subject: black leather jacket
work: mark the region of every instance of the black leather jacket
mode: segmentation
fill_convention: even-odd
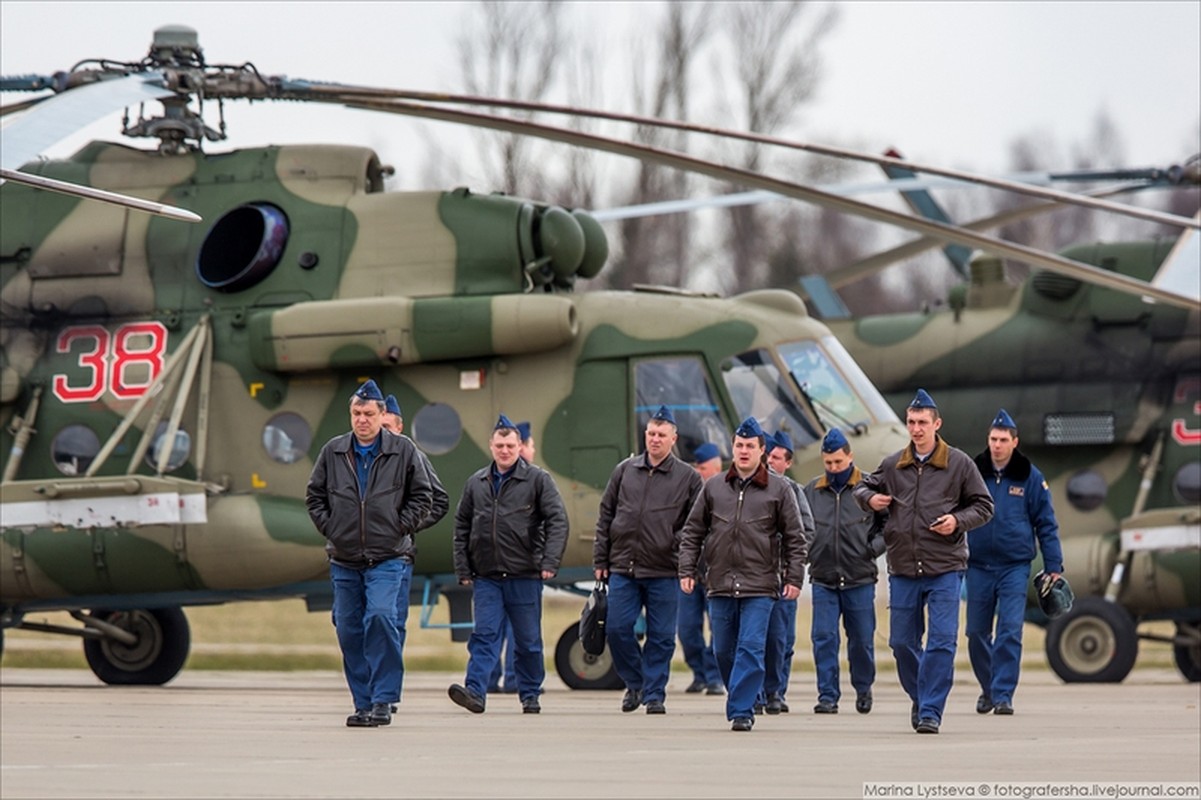
[[[600,503],[593,557],[594,567],[638,578],[676,578],[679,536],[691,508],[704,483],[695,469],[669,454],[659,465],[652,467],[644,453],[625,459],[614,469]]]
[[[354,433],[343,434],[328,441],[316,459],[306,491],[306,504],[310,517],[317,529],[326,539],[326,551],[331,561],[350,568],[360,568],[398,557],[411,561],[415,553],[413,535],[431,513],[433,492],[429,474],[422,464],[419,452],[410,440],[381,430],[380,452],[370,467],[366,495],[360,498],[353,451]]]
[[[552,478],[545,470],[518,459],[511,475],[502,482],[498,496],[492,494],[491,464],[476,472],[468,479],[456,510],[454,522],[454,566],[457,577],[462,581],[478,576],[492,578],[537,578],[544,571],[557,572],[567,542],[568,520],[564,504]]]
[[[852,494],[854,488],[862,479],[862,472],[854,466],[845,487],[836,491],[830,484],[826,475],[816,478],[803,488],[813,512],[816,530],[809,550],[809,573],[811,582],[829,589],[850,588],[875,583],[878,577],[877,559],[885,550],[883,535],[873,525],[875,516],[872,512],[861,509]]]

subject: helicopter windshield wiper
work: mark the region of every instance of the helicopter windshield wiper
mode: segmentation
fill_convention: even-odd
[[[829,405],[816,399],[807,389],[807,384],[801,381],[794,372],[790,371],[789,374],[802,396],[815,412],[818,419],[828,430],[829,426],[825,424],[822,412],[831,417],[855,435],[862,435],[869,431],[865,422],[852,422],[837,412]]]

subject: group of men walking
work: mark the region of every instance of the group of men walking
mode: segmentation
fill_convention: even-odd
[[[615,668],[626,688],[620,710],[666,714],[666,689],[678,631],[695,678],[687,691],[726,695],[726,715],[733,731],[751,731],[757,714],[788,712],[786,696],[796,632],[796,604],[808,564],[813,598],[812,640],[817,682],[816,714],[839,713],[839,619],[844,624],[856,711],[869,714],[873,706],[876,562],[887,552],[893,652],[901,685],[912,701],[910,725],[919,733],[938,733],[953,678],[961,594],[966,572],[968,650],[981,691],[976,711],[1011,715],[1018,672],[1026,584],[1037,541],[1049,573],[1056,577],[1063,569],[1054,515],[1043,475],[1017,449],[1017,427],[1003,409],[991,423],[988,449],[974,459],[941,440],[939,411],[928,394],[920,389],[905,413],[910,442],[868,475],[856,467],[848,439],[832,428],[821,442],[824,472],[802,487],[787,476],[794,450],[786,432],[768,436],[752,416],[734,430],[730,469],[722,471],[720,449],[710,444],[697,449],[695,467],[675,456],[678,432],[671,410],[662,405],[646,423],[645,450],[615,466],[600,502],[593,555],[594,575],[609,585],[607,640]],[[449,509],[448,497],[431,465],[403,431],[399,406],[368,380],[350,399],[351,432],[328,441],[315,462],[306,497],[311,519],[327,541],[334,596],[334,620],[354,709],[346,725],[367,728],[388,725],[400,699],[414,534],[436,523]],[[484,713],[506,638],[513,658],[512,678],[524,713],[539,713],[545,671],[541,636],[542,586],[557,574],[569,531],[566,510],[551,475],[520,455],[525,432],[501,414],[488,441],[493,461],[468,478],[454,514],[454,568],[460,583],[473,589],[474,624],[464,682],[448,688],[450,700],[473,713]],[[712,648],[706,649],[700,619],[708,611]],[[644,640],[638,643],[638,619],[645,618]]]

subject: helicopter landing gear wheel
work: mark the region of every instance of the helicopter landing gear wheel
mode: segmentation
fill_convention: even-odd
[[[1138,641],[1135,623],[1125,609],[1100,597],[1086,597],[1077,599],[1071,611],[1049,624],[1046,643],[1048,660],[1054,672],[1065,682],[1121,682],[1129,673],[1137,659]]]
[[[624,688],[624,683],[618,675],[607,647],[599,656],[591,655],[584,650],[579,638],[577,625],[573,624],[566,629],[559,639],[555,651],[555,664],[558,675],[569,688],[580,690],[611,690]]]
[[[190,640],[190,629],[184,613],[178,608],[120,611],[97,610],[92,612],[92,616],[128,631],[138,639],[132,644],[126,644],[109,638],[84,640],[84,654],[89,666],[99,679],[110,685],[161,685],[172,679],[182,667],[188,655]]]
[[[1201,629],[1201,622],[1195,622],[1190,625],[1178,622],[1177,631],[1177,639],[1187,637],[1192,639],[1191,643],[1175,644],[1173,648],[1174,662],[1184,678],[1191,682],[1201,682],[1201,637],[1199,633]]]

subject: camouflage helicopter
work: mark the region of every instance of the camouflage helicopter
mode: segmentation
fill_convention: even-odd
[[[881,212],[795,184],[666,151],[501,116],[456,110],[437,103],[522,107],[520,103],[291,81],[243,67],[206,65],[194,30],[172,26],[156,31],[149,55],[137,64],[103,61],[49,78],[6,79],[2,88],[54,88],[52,97],[3,110],[29,112],[4,130],[6,155],[24,120],[36,134],[40,107],[87,106],[98,92],[117,108],[154,96],[164,113],[125,124],[124,134],[158,139],[157,151],[95,141],[65,160],[23,163],[21,172],[178,206],[204,216],[205,226],[189,226],[9,181],[0,190],[0,448],[6,450],[0,513],[0,627],[81,636],[90,668],[106,683],[164,683],[182,668],[190,642],[183,606],[302,596],[313,611],[330,606],[323,543],[307,518],[302,497],[312,458],[327,438],[346,429],[346,399],[367,376],[400,399],[410,434],[452,492],[487,458],[487,433],[499,412],[531,420],[541,439],[540,456],[564,494],[573,528],[557,584],[566,587],[591,575],[591,535],[599,497],[614,463],[638,448],[650,411],[667,403],[680,421],[681,455],[709,440],[727,448],[733,426],[748,414],[793,436],[799,475],[820,469],[816,443],[829,426],[843,426],[867,461],[903,444],[905,429],[850,356],[791,291],[761,290],[726,299],[665,288],[572,294],[576,283],[601,271],[608,251],[602,226],[585,211],[471,191],[383,192],[386,168],[369,148],[336,145],[272,146],[207,155],[200,144],[222,138],[187,106],[195,98],[313,100],[509,130],[652,160],[880,218]],[[471,604],[452,576],[448,519],[421,536],[415,583],[424,625],[440,595],[448,600],[453,637],[465,636]],[[916,218],[884,219],[936,236],[1027,258],[1078,277],[1114,282],[1103,270]],[[560,639],[554,655],[559,674],[574,689],[614,685],[610,662],[585,656],[571,627]],[[27,614],[68,610],[79,628],[29,621]],[[1116,280],[1176,304],[1189,301],[1130,279]]]
[[[1197,311],[1147,302],[1141,297],[1038,269],[1018,286],[1006,281],[1000,259],[947,250],[948,259],[967,281],[952,289],[948,302],[936,310],[826,321],[894,407],[903,406],[917,384],[935,393],[945,411],[942,434],[963,448],[983,448],[985,417],[1003,405],[1019,424],[1022,449],[1041,467],[1050,482],[1076,601],[1070,613],[1049,623],[1030,594],[1028,619],[1047,628],[1046,649],[1049,665],[1063,681],[1122,681],[1134,666],[1140,639],[1170,642],[1179,672],[1190,681],[1201,681],[1201,351],[1201,319]],[[1126,276],[1172,284],[1197,294],[1201,259],[1196,232],[1190,229],[1180,236],[1150,241],[1077,245],[1060,254]],[[1144,172],[1134,177],[1179,186],[1201,183],[1201,159],[1195,157],[1182,167]],[[939,218],[946,215],[924,188],[905,193],[912,207]],[[837,286],[882,266],[888,258],[876,258],[867,268],[852,264],[830,277]],[[1047,209],[1028,206],[982,222],[990,227]],[[1175,625],[1174,637],[1145,630],[1159,620]],[[906,257],[938,243],[920,241],[903,247]],[[912,172],[892,169],[889,176],[908,180]]]

